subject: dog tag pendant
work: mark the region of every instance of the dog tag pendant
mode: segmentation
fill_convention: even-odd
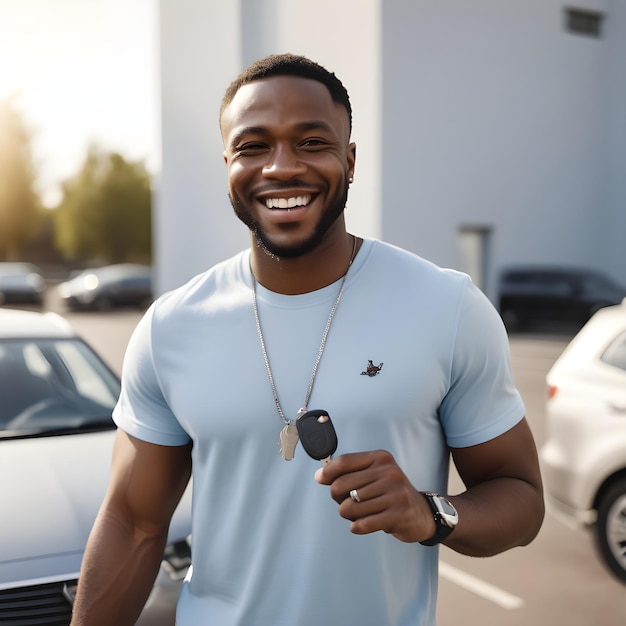
[[[290,422],[284,426],[280,433],[279,441],[281,456],[288,462],[294,458],[295,450],[299,440],[298,430],[294,422]]]
[[[303,406],[298,412],[294,419],[287,423],[280,432],[279,440],[280,452],[285,461],[289,461],[293,459],[295,454],[295,450],[299,441],[299,435],[296,423],[299,417],[307,413],[307,409]]]

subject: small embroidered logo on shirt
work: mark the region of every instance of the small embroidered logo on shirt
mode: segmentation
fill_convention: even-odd
[[[370,377],[376,376],[381,370],[383,366],[382,362],[378,365],[374,365],[372,360],[368,360],[368,364],[365,370],[361,372],[361,375],[366,375]]]

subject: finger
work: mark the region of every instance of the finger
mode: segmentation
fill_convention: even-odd
[[[403,540],[415,534],[416,523],[407,517],[406,512],[396,507],[390,507],[389,499],[382,497],[360,503],[347,503],[340,506],[342,516],[351,521],[350,530],[353,534],[363,535],[381,531],[395,536]]]
[[[316,481],[322,484],[330,485],[340,476],[364,469],[372,465],[379,451],[366,451],[368,452],[349,453],[337,456],[324,466],[316,471],[315,476]]]
[[[330,490],[331,496],[336,502],[341,503],[347,498],[353,489],[358,489],[360,494],[363,488],[368,487],[367,492],[363,492],[362,498],[365,494],[368,499],[387,493],[392,493],[397,490],[410,492],[408,479],[402,470],[394,463],[384,463],[376,461],[364,469],[340,475],[332,482]]]
[[[339,505],[347,499],[356,501],[374,498],[374,497],[383,493],[384,485],[380,484],[377,488],[378,477],[371,470],[365,470],[343,475],[336,479],[330,486],[330,495]],[[356,491],[356,497],[352,497],[353,491]]]
[[[388,517],[386,513],[382,513],[358,519],[350,523],[350,530],[352,534],[359,535],[365,535],[380,531],[393,536],[400,541],[408,543],[415,543],[423,540],[429,536],[428,531],[424,531],[426,527],[406,520],[397,520]]]
[[[375,485],[366,483],[364,483],[357,488],[354,488],[347,492],[341,492],[341,502],[350,500],[356,504],[361,504],[373,499],[379,495],[379,492],[374,489]]]
[[[389,508],[390,503],[388,498],[384,496],[378,496],[368,499],[361,498],[361,502],[356,502],[353,498],[349,497],[342,502],[339,507],[339,513],[341,517],[351,522],[350,529],[353,534],[367,534],[378,531],[391,532],[395,512]],[[363,492],[365,495],[365,488]]]
[[[379,531],[391,534],[401,541],[410,542],[420,541],[432,535],[432,531],[428,525],[432,525],[432,516],[429,511],[425,513],[421,507],[414,502],[404,502],[401,492],[392,494],[384,494],[375,498],[357,503],[349,499],[340,505],[340,515],[351,521],[350,530],[353,534],[363,535]],[[421,502],[418,498],[416,502]]]
[[[339,513],[341,517],[350,521],[354,521],[358,519],[382,512],[386,507],[382,496],[370,497],[366,497],[367,489],[354,490],[339,504]],[[356,490],[356,494],[352,493]]]
[[[385,513],[377,513],[363,517],[360,517],[352,521],[350,525],[350,533],[357,535],[365,535],[381,531],[389,534],[393,534],[389,521]]]

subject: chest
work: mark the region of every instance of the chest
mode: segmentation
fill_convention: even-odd
[[[264,357],[252,307],[244,306],[191,320],[173,345],[163,342],[156,364],[169,406],[197,445],[216,443],[232,446],[233,450],[249,441],[253,446],[262,441],[274,451],[282,422],[278,413],[268,371],[268,363],[275,392],[284,415],[292,419],[303,405],[310,387],[309,409],[324,409],[330,413],[338,433],[341,451],[381,447],[381,437],[391,441],[410,431],[439,432],[437,411],[448,385],[448,365],[432,328],[423,317],[408,311],[400,315],[389,302],[376,305],[347,297],[343,300],[332,321],[322,355],[314,371],[329,313],[329,303],[300,308],[273,307],[259,304],[259,315],[266,352]]]

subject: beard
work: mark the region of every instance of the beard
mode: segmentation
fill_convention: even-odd
[[[257,242],[268,255],[280,258],[297,258],[316,248],[322,241],[326,233],[344,211],[348,197],[349,183],[345,180],[342,188],[337,192],[323,212],[311,236],[305,241],[293,246],[284,246],[273,242],[261,228],[256,220],[237,194],[229,194],[229,199],[236,216],[247,226],[254,236]]]

